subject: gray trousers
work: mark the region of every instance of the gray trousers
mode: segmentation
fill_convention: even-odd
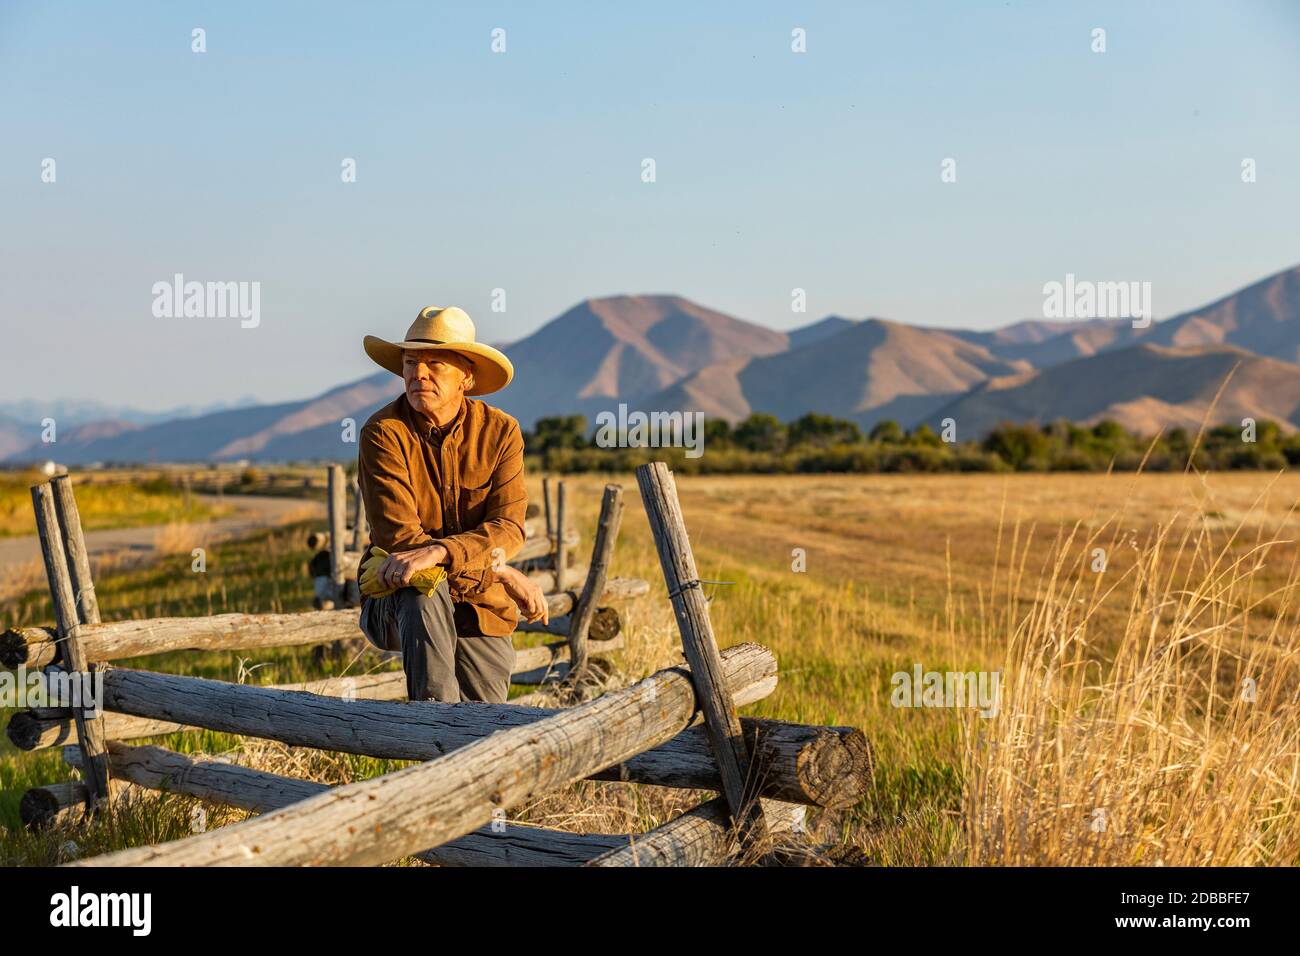
[[[382,650],[399,651],[402,655],[409,700],[433,700],[449,703],[472,701],[501,703],[506,701],[515,660],[515,652],[510,636],[458,636],[454,616],[454,606],[445,580],[431,598],[412,587],[404,587],[385,597],[365,600],[359,624],[370,642]]]

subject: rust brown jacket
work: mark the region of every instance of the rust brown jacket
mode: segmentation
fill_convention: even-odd
[[[516,419],[475,399],[465,398],[455,419],[439,430],[413,410],[405,393],[369,417],[359,435],[358,480],[372,534],[363,561],[373,545],[392,553],[440,543],[449,553],[448,582],[453,601],[471,605],[483,635],[508,636],[515,630],[519,611],[492,570],[493,562],[508,560],[523,546],[527,500],[524,484],[522,435]]]

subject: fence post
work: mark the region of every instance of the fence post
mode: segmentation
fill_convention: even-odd
[[[550,478],[545,476],[542,480],[543,505],[544,513],[545,533],[553,551],[556,541],[550,487]]]
[[[329,467],[328,476],[328,524],[329,530],[330,572],[335,606],[342,606],[344,599],[344,575],[342,566],[346,541],[346,487],[342,465],[334,464]]]
[[[605,589],[608,572],[618,535],[623,510],[622,487],[616,484],[607,484],[604,490],[591,558],[585,584],[571,615],[568,639],[570,658],[569,681],[577,682],[587,666],[587,636],[599,600]],[[557,569],[558,586],[563,589],[563,582]]]
[[[555,569],[556,583],[558,589],[563,589],[568,563],[568,557],[567,546],[565,541],[567,516],[566,511],[566,481],[560,480],[557,487],[556,532],[556,542],[553,561]]]
[[[98,608],[95,600],[75,501],[71,501],[71,487],[65,483],[64,490],[56,494],[53,484],[48,482],[31,488],[39,539],[57,624],[60,660],[64,670],[93,689],[93,672],[85,657],[80,638],[82,614],[93,614],[98,624]],[[93,699],[90,707],[73,707],[72,711],[78,734],[78,744],[82,752],[89,811],[95,811],[108,797],[108,761],[102,720],[91,712],[100,702]],[[80,586],[75,589],[68,554],[73,556],[73,564],[79,565]],[[68,522],[68,533],[75,540],[66,548],[60,518]],[[66,502],[62,508],[55,504],[60,498]]]
[[[359,475],[351,482],[355,495],[354,523],[350,550],[359,551],[364,547],[367,520],[365,504],[359,487]]]
[[[743,842],[763,836],[767,832],[761,804],[748,793],[750,757],[731,693],[723,677],[723,669],[671,471],[664,462],[652,462],[637,467],[636,476],[682,638],[683,648],[723,784],[723,794]]]
[[[67,474],[55,477],[52,482],[55,509],[63,542],[64,551],[73,589],[79,623],[86,624],[98,624],[101,620],[93,583],[83,531],[70,478]]]

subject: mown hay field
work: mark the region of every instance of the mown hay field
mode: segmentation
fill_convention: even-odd
[[[1293,864],[1300,861],[1300,654],[1295,606],[1300,478],[1242,472],[1199,475],[682,476],[677,483],[701,575],[708,584],[714,628],[722,646],[751,640],[772,648],[781,664],[776,693],[746,710],[755,715],[862,727],[875,746],[877,769],[874,793],[850,812],[811,820],[821,839],[853,851],[848,857],[883,865],[999,864]],[[191,573],[187,554],[96,582],[104,618],[306,609],[311,595],[302,538],[320,520],[214,548],[205,576]],[[38,864],[190,833],[194,802],[175,796],[143,799],[111,822],[66,825],[37,836],[11,829],[0,837],[0,860]],[[634,479],[618,476],[630,496],[614,571],[651,580],[652,593],[628,611],[628,650],[618,655],[612,681],[622,684],[678,660],[678,641]],[[654,826],[704,795],[586,782],[512,812],[516,818],[572,829],[625,833]],[[368,659],[315,663],[309,648],[242,657],[233,653],[171,654],[126,665],[261,683],[297,681],[366,668]],[[340,783],[393,769],[391,762],[293,749],[211,733],[170,736],[164,744],[184,751],[229,752],[259,767]],[[897,706],[894,674],[922,671],[997,674],[1001,691],[996,717],[954,706]],[[18,754],[0,750],[0,821],[13,828],[23,787],[67,776],[54,753]],[[604,478],[568,478],[570,506],[588,547]],[[40,593],[4,609],[9,622],[49,621],[48,601]],[[205,826],[240,818],[243,812],[207,809]]]

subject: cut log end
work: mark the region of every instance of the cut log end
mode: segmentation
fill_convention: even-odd
[[[20,818],[25,826],[31,829],[40,829],[49,825],[66,809],[85,803],[87,796],[87,790],[83,782],[69,781],[62,783],[32,788],[24,793],[20,801],[19,810]]]
[[[595,610],[589,629],[588,636],[593,642],[611,641],[621,633],[621,616],[615,608],[609,607],[600,607]]]
[[[19,711],[12,715],[6,729],[6,734],[15,747],[24,751],[30,751],[36,749],[40,741],[43,730],[43,723],[33,711]]]
[[[18,630],[14,628],[8,628],[0,636],[0,666],[11,669],[20,667],[28,662],[28,645],[25,636]]]
[[[851,807],[870,791],[873,772],[873,757],[870,745],[864,733],[856,728],[828,728],[811,745],[800,749],[796,763],[796,776],[803,791],[814,805],[834,809],[845,809]]]
[[[29,828],[36,829],[42,828],[50,823],[61,809],[57,798],[46,788],[33,788],[25,792],[20,800],[19,811],[23,824]]]

